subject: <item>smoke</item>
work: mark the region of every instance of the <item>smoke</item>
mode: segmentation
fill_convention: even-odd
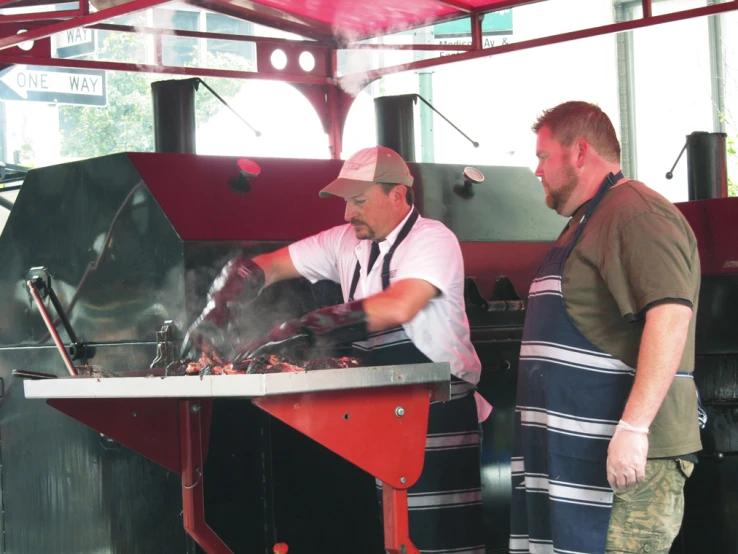
[[[204,341],[213,346],[221,356],[228,357],[237,352],[251,341],[265,337],[273,327],[319,307],[305,279],[297,279],[278,283],[263,289],[255,299],[243,294],[230,305],[230,322],[222,328],[203,326]],[[207,295],[214,281],[224,266],[235,256],[245,256],[253,258],[262,253],[280,248],[283,244],[245,243],[237,245],[225,243],[201,243],[185,249],[185,257],[197,260],[196,265],[185,272],[186,323],[180,328],[185,331],[197,318],[205,307]]]
[[[332,31],[340,44],[362,43],[362,32],[355,29],[382,28],[382,36],[393,40],[392,35],[405,31],[409,28],[422,28],[433,24],[436,16],[446,12],[446,8],[440,3],[435,8],[437,12],[424,19],[412,19],[409,14],[427,13],[428,3],[424,0],[407,0],[400,4],[402,8],[386,6],[379,12],[370,11],[364,12],[359,8],[360,4],[348,4],[350,8],[336,14]],[[404,51],[358,49],[342,50],[339,66],[341,77],[338,83],[344,92],[356,97],[375,78],[365,75],[367,71],[391,65],[401,65],[409,63],[415,59],[418,52],[410,50]],[[389,43],[412,44],[411,35],[401,35],[399,39]],[[397,63],[385,64],[386,58],[397,58]],[[405,39],[411,38],[410,43]]]

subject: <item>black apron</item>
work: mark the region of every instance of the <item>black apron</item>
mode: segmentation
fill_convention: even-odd
[[[417,483],[408,489],[409,524],[410,538],[420,552],[453,552],[457,554],[485,554],[480,469],[479,431],[473,385],[452,376],[452,401],[432,403],[430,410],[423,471]],[[353,344],[356,356],[364,366],[429,363],[433,362],[415,346],[400,325],[395,328],[372,334],[366,340]],[[382,261],[382,287],[384,291],[390,286],[390,264],[395,251],[409,233],[420,215],[414,207],[413,211]],[[360,277],[361,264],[357,261],[349,295],[349,302],[353,301]],[[379,496],[381,504],[381,483],[377,482]]]

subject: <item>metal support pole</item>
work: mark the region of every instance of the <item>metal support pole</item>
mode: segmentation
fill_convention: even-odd
[[[633,34],[631,30],[617,34],[618,95],[619,100],[620,120],[621,166],[625,175],[633,179],[637,179],[638,170],[637,157],[637,142],[636,111],[634,78],[634,57]],[[616,22],[628,21],[632,19],[632,8],[624,5],[615,5]]]
[[[418,550],[412,543],[409,536],[408,499],[406,489],[396,489],[384,482],[382,486],[383,502],[383,512],[385,547],[387,554],[419,554]]]
[[[482,23],[484,16],[483,14],[479,15],[474,15],[470,18],[471,28],[472,50],[478,50],[482,49]]]
[[[708,16],[708,31],[710,55],[711,94],[713,105],[713,132],[726,133],[725,112],[725,66],[723,50],[721,15]],[[712,5],[720,3],[718,0],[708,0],[708,5]]]
[[[342,147],[342,137],[343,125],[341,105],[341,96],[338,82],[328,85],[327,103],[329,123],[329,147],[332,159],[337,160],[341,159]],[[330,51],[330,74],[335,79],[338,73],[338,52],[335,48]]]
[[[419,107],[421,150],[421,162],[433,163],[435,151],[434,138],[433,111],[427,104],[421,103]],[[433,71],[429,69],[422,69],[418,72],[419,86],[419,93],[421,97],[426,99],[429,103],[433,104]],[[426,27],[415,32],[414,39],[414,44],[418,44],[423,45],[432,44],[433,32]],[[416,60],[425,59],[428,55],[416,51],[414,58]]]
[[[37,306],[45,324],[60,354],[67,369],[72,376],[77,376],[77,371],[70,358],[48,312],[45,307],[34,282],[29,279],[27,285]]]
[[[421,162],[434,163],[435,159],[434,129],[433,112],[427,104],[421,103],[419,107],[419,113],[421,129]],[[431,103],[433,102],[432,72],[427,70],[423,70],[419,72],[419,85],[420,95]]]
[[[201,402],[188,400],[180,400],[179,404],[180,418],[180,428],[181,468],[183,507],[183,527],[207,554],[233,554],[233,552],[205,522],[204,504],[203,468],[205,460],[204,454],[202,412]]]

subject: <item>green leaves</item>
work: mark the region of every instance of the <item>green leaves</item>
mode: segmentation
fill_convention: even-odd
[[[126,151],[149,152],[154,150],[153,110],[150,86],[152,82],[169,78],[167,75],[117,71],[107,71],[108,104],[102,107],[72,106],[68,105],[60,106],[59,111],[61,139],[61,155],[68,160],[82,159]],[[111,33],[106,37],[95,55],[96,59],[132,63],[130,59],[141,59],[145,53],[145,44],[140,35],[129,33]],[[212,68],[250,71],[251,63],[242,57],[228,53],[200,53],[196,48],[192,59],[204,61],[203,66]],[[221,109],[227,109],[203,87],[199,88],[196,100],[196,121],[198,127],[206,123]],[[210,78],[205,81],[227,101],[237,94],[244,82],[237,79]]]

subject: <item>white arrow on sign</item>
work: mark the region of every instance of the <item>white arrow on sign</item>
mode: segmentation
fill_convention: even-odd
[[[45,71],[29,68],[23,65],[16,65],[0,78],[7,86],[24,99],[28,99],[28,92],[41,92],[98,96],[103,96],[103,84],[101,75]]]

